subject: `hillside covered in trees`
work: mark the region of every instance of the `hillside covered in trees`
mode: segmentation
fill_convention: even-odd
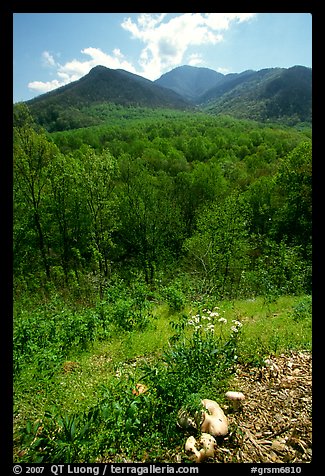
[[[159,280],[186,276],[186,282],[206,290],[213,289],[222,296],[265,292],[270,286],[283,291],[310,290],[311,281],[309,264],[311,249],[311,142],[309,133],[287,128],[278,128],[224,117],[220,118],[167,111],[148,111],[148,116],[140,119],[121,119],[119,123],[57,133],[50,135],[37,128],[23,105],[18,105],[15,114],[15,159],[14,268],[18,283],[35,281],[52,280],[65,285],[93,282],[102,290],[117,276],[130,279],[134,272],[153,285]]]

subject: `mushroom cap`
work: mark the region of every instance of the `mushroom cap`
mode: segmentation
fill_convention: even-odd
[[[209,434],[215,436],[225,436],[228,432],[228,423],[227,418],[223,411],[217,402],[209,399],[205,399],[201,401],[203,406],[207,409],[210,414],[203,412],[204,419],[201,425],[201,431]]]
[[[191,436],[186,440],[185,447],[185,451],[189,451],[193,452],[193,450],[196,450],[195,444],[196,446],[196,441],[194,437],[195,436]]]
[[[191,436],[186,440],[185,447],[185,451],[188,453],[193,453],[190,455],[190,459],[194,459],[196,463],[200,462],[201,460],[201,453],[197,450],[196,445],[197,442],[196,441],[194,437],[195,436]]]
[[[236,401],[240,401],[245,399],[245,395],[243,393],[235,391],[229,391],[225,393],[225,396],[230,400]]]
[[[206,433],[202,433],[200,438],[199,440],[199,444],[202,445],[202,450],[201,448],[200,452],[205,458],[212,457],[213,457],[215,452],[215,448],[217,444],[215,438],[211,435]]]
[[[227,419],[224,414],[224,417],[211,415],[205,413],[205,417],[204,420],[201,425],[201,431],[205,433],[207,433],[213,436],[225,436],[228,432],[228,424]]]
[[[190,459],[195,459],[196,464],[203,461],[203,460],[214,456],[215,451],[216,441],[211,435],[206,433],[202,433],[198,442],[192,435],[187,439],[185,445],[185,451],[192,454]],[[200,450],[196,449],[201,446]]]
[[[197,463],[204,461],[205,459],[213,457],[215,453],[216,444],[216,440],[211,435],[206,433],[202,433],[198,443],[198,444],[203,447],[199,450],[199,455],[197,455],[196,460]]]
[[[133,394],[137,396],[138,396],[143,393],[145,393],[148,389],[149,388],[145,385],[140,383],[137,383],[135,387],[132,391]]]
[[[208,399],[203,399],[201,402],[202,404],[208,411],[211,415],[216,415],[217,417],[220,413],[224,413],[223,412],[221,408],[218,403],[212,400]]]

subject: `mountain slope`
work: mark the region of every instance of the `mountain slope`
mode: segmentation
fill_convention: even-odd
[[[96,123],[96,119],[88,115],[87,108],[97,104],[110,103],[125,106],[134,106],[158,108],[186,109],[192,106],[189,102],[173,91],[158,85],[153,82],[142,77],[123,70],[114,70],[101,66],[96,66],[86,75],[78,80],[26,102],[33,116],[37,118],[38,122],[49,130],[61,130],[66,129],[70,120],[70,128],[87,126]]]
[[[182,96],[188,100],[196,102],[198,98],[224,78],[222,74],[208,68],[196,67],[185,65],[176,68],[162,75],[159,79],[155,80],[155,84],[168,88],[169,88]]]
[[[180,66],[163,75],[155,82],[171,89],[192,102],[207,112],[215,114],[226,114],[241,118],[253,119],[259,121],[280,121],[290,124],[294,124],[298,122],[311,122],[312,116],[312,69],[301,66],[295,66],[291,68],[268,68],[257,71],[249,70],[240,73],[222,74],[207,68],[201,68],[189,66]]]
[[[247,118],[261,121],[272,120],[293,123],[302,122],[311,122],[312,116],[312,69],[300,66],[295,66],[289,69],[279,68],[271,68],[258,71],[248,71],[240,74],[228,75],[214,87],[197,99],[202,109],[215,114],[229,114],[241,118]]]
[[[57,131],[94,125],[110,119],[113,107],[141,107],[179,109],[183,110],[194,108],[213,114],[227,114],[239,118],[252,119],[258,121],[276,121],[292,125],[302,122],[312,123],[312,69],[301,66],[295,66],[291,68],[269,68],[258,71],[248,70],[241,73],[234,73],[225,75],[209,69],[186,66],[176,68],[154,82],[123,70],[114,70],[101,66],[97,66],[79,80],[26,102],[37,122],[50,131]]]

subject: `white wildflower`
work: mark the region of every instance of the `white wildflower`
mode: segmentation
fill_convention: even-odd
[[[210,315],[210,317],[218,317],[219,315],[219,313],[215,312],[211,312]]]
[[[223,318],[219,318],[218,321],[218,322],[226,324],[227,323],[227,319],[226,319],[222,317]]]
[[[200,320],[200,316],[199,315],[196,315],[192,316],[192,318],[191,323],[194,324],[198,324]]]
[[[233,332],[237,333],[238,332],[238,328],[236,326],[232,326],[231,329]]]
[[[232,320],[232,321],[235,325],[236,326],[240,328],[241,326],[242,328],[242,323],[240,321],[236,320]]]

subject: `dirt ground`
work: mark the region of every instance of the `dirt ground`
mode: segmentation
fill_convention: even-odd
[[[300,351],[267,359],[265,367],[255,368],[238,366],[233,390],[244,392],[245,398],[241,409],[234,411],[229,407],[224,409],[227,415],[229,426],[229,433],[223,440],[218,442],[214,459],[210,462],[287,463],[295,463],[312,462],[312,360],[311,353]]]

